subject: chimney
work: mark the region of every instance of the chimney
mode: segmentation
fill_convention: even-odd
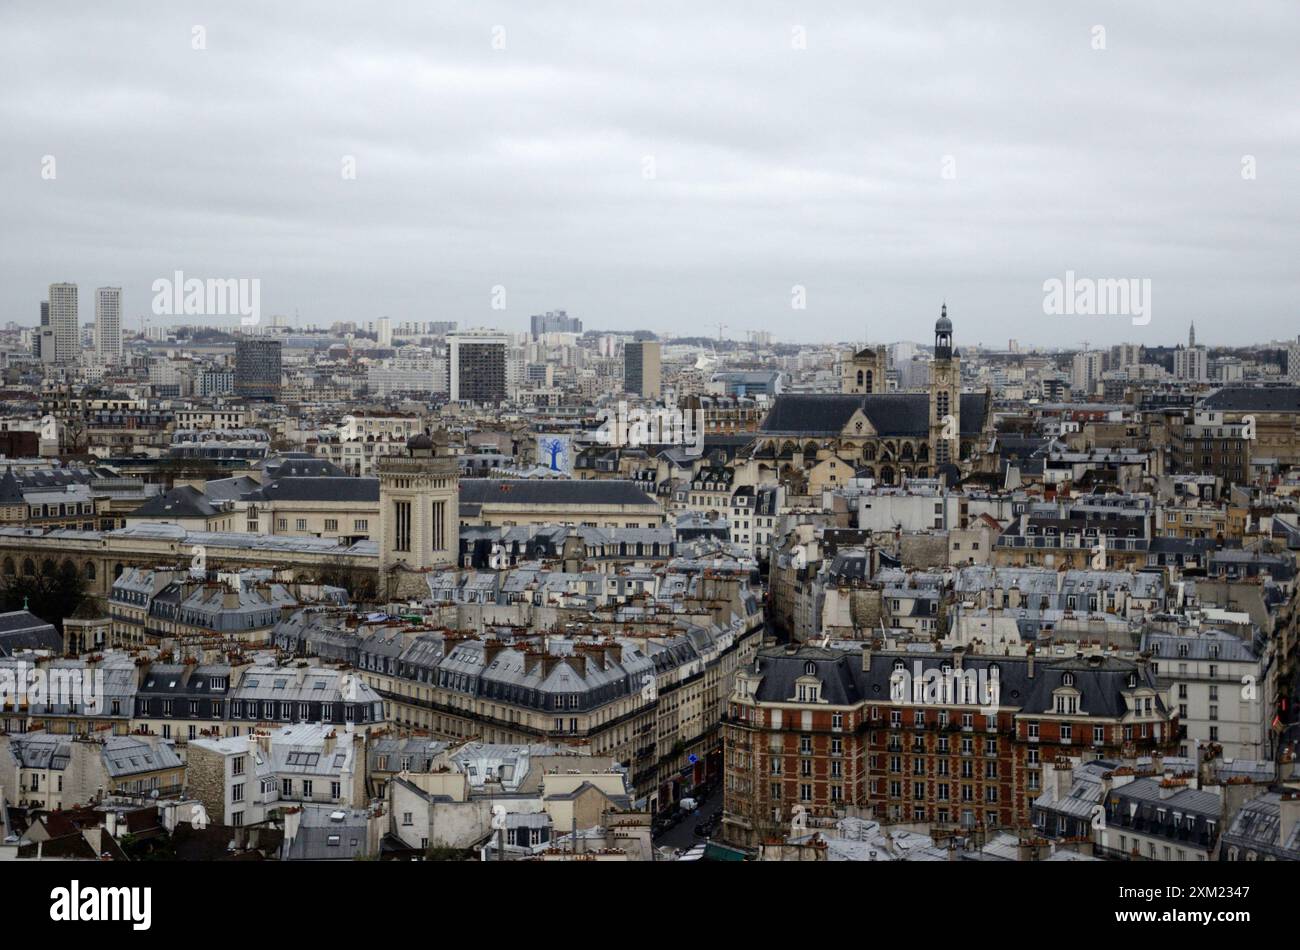
[[[541,674],[543,679],[550,675],[551,671],[565,658],[547,652],[541,658]]]
[[[1035,648],[1031,645],[1027,651],[1027,672],[1028,678],[1033,679],[1035,675]]]
[[[862,672],[870,672],[871,668],[872,654],[871,641],[863,643],[861,648],[862,668]]]

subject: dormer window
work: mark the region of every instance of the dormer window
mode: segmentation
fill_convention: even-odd
[[[1075,679],[1074,674],[1070,672],[1065,672],[1062,679],[1063,685],[1071,687],[1075,685]]]

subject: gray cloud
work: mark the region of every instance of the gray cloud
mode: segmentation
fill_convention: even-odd
[[[1294,247],[1300,179],[1296,11],[1290,3],[1129,5],[909,4],[867,13],[855,3],[574,4],[504,4],[6,4],[0,7],[0,180],[4,197],[0,317],[30,323],[50,281],[123,285],[128,325],[149,308],[151,281],[168,275],[260,277],[263,309],[317,323],[387,316],[523,329],[529,313],[562,306],[592,326],[706,333],[709,323],[774,331],[780,340],[925,339],[941,298],[948,299],[960,343],[1174,342],[1192,319],[1206,343],[1234,343],[1293,335],[1300,278]],[[1151,278],[1154,319],[1144,328],[1118,317],[1045,317],[1042,283],[1069,270],[1082,276]],[[490,289],[505,285],[510,309],[490,310]],[[790,310],[792,285],[807,287],[808,310]],[[41,157],[56,157],[57,179],[41,180]],[[1255,156],[1258,179],[1242,180],[1242,156]],[[192,25],[205,26],[207,49],[191,49]],[[791,49],[793,26],[806,28],[807,50]],[[1092,49],[1093,26],[1106,27],[1106,50]],[[356,180],[339,173],[347,155],[356,156]],[[957,179],[940,177],[945,155],[954,159]],[[505,50],[491,48],[496,25],[505,28]]]

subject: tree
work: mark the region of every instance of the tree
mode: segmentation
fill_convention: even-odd
[[[340,555],[323,563],[317,572],[317,580],[319,584],[346,589],[352,603],[367,603],[375,601],[377,594],[376,578],[373,571],[361,568],[344,556]]]
[[[81,573],[72,562],[66,561],[59,568],[48,562],[38,574],[18,574],[7,576],[0,590],[0,603],[5,611],[26,609],[39,618],[54,625],[62,634],[64,619],[74,615],[86,600],[85,582]]]

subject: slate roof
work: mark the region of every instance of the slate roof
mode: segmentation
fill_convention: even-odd
[[[250,498],[261,498],[267,501],[371,502],[378,503],[380,495],[378,478],[342,477],[295,477],[279,478],[266,484]]]
[[[0,614],[0,656],[12,656],[16,651],[32,649],[52,651],[57,654],[62,652],[63,648],[62,638],[54,626],[43,621],[26,610],[19,610]]]
[[[1220,860],[1233,860],[1229,850],[1236,847],[1243,852],[1252,851],[1284,860],[1300,860],[1300,821],[1288,829],[1282,829],[1280,792],[1269,791],[1244,804],[1233,817],[1221,840]],[[1239,853],[1235,859],[1246,860],[1246,854]]]
[[[605,479],[575,480],[527,479],[461,479],[459,483],[461,505],[468,503],[480,505],[498,502],[519,505],[631,505],[660,507],[658,502],[650,496],[634,481]]]
[[[850,706],[865,702],[890,703],[891,679],[896,663],[901,661],[909,676],[914,676],[918,662],[924,674],[933,669],[938,671],[953,659],[950,653],[907,651],[881,651],[872,655],[871,669],[863,671],[859,652],[832,648],[805,647],[789,654],[782,648],[761,650],[748,671],[762,676],[754,695],[761,702],[786,702],[796,695],[796,680],[805,675],[808,664],[814,664],[817,678],[822,681],[822,699],[832,705]],[[1053,706],[1053,690],[1062,686],[1066,673],[1073,675],[1081,714],[1109,718],[1120,718],[1127,709],[1122,693],[1128,690],[1128,678],[1138,670],[1134,662],[1112,657],[1054,659],[1038,658],[1033,678],[1029,676],[1026,657],[973,655],[964,657],[963,670],[985,671],[996,665],[1001,706],[1016,707],[1026,714],[1049,713]],[[1139,674],[1139,685],[1159,690],[1148,666],[1144,675]],[[1155,701],[1156,708],[1165,709],[1158,692]]]
[[[6,506],[21,505],[25,503],[22,489],[13,473],[12,467],[8,467],[0,483],[0,505]]]
[[[1219,390],[1208,397],[1201,403],[1201,408],[1208,410],[1285,412],[1300,412],[1300,387],[1275,387],[1263,388],[1230,387]]]
[[[326,459],[307,456],[283,455],[265,459],[260,466],[269,478],[301,477],[346,477],[347,473],[333,462]]]
[[[923,437],[929,434],[929,395],[924,393],[889,393],[885,394],[784,394],[777,397],[759,429],[768,435],[815,436],[839,436],[856,411],[861,409],[881,437]],[[987,407],[986,395],[981,393],[963,393],[960,397],[961,435],[976,436],[982,431]]]
[[[149,518],[208,518],[220,513],[219,509],[210,502],[203,492],[191,486],[181,486],[150,500],[131,512],[132,517]]]
[[[307,806],[303,811],[300,825],[293,839],[283,847],[283,860],[353,860],[368,855],[367,816],[365,812],[335,807],[320,808]],[[340,820],[333,819],[335,814],[342,814]]]
[[[160,742],[155,746],[132,736],[112,736],[105,740],[101,755],[106,769],[113,778],[121,778],[143,772],[148,772],[160,769],[181,767],[182,763],[170,742]]]

